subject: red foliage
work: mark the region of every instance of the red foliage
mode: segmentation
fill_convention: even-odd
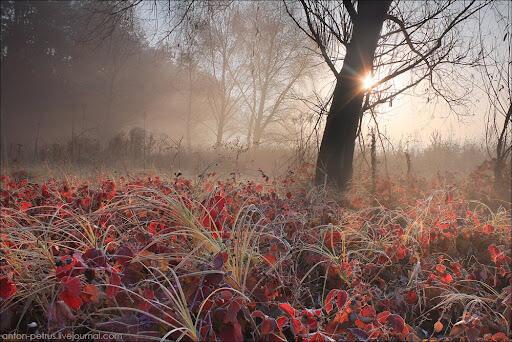
[[[75,309],[79,309],[83,302],[81,296],[81,283],[79,278],[66,276],[61,279],[62,289],[60,293],[59,298],[65,302],[70,308]]]
[[[109,285],[107,285],[106,293],[107,297],[111,298],[115,297],[117,293],[119,293],[120,289],[119,287],[121,283],[121,279],[118,273],[115,269],[113,269],[110,274],[109,281]]]
[[[407,291],[405,295],[405,299],[408,304],[413,305],[417,303],[418,301],[418,296],[416,292],[411,290],[409,291]]]
[[[507,341],[500,317],[507,317],[512,306],[510,242],[503,238],[512,228],[497,214],[491,217],[454,191],[421,202],[425,193],[417,184],[407,185],[391,180],[377,183],[376,195],[384,206],[399,207],[401,218],[397,219],[395,209],[359,210],[373,204],[358,192],[348,194],[346,201],[324,198],[320,201],[307,196],[309,188],[298,183],[298,175],[273,182],[265,174],[262,184],[254,182],[219,181],[209,178],[197,182],[181,177],[168,181],[155,177],[101,181],[97,184],[49,181],[41,185],[2,177],[0,231],[0,246],[5,256],[0,265],[0,305],[18,314],[23,312],[24,295],[37,288],[38,297],[48,293],[48,305],[33,312],[48,312],[48,329],[74,329],[71,321],[94,316],[100,308],[112,309],[112,320],[92,323],[98,327],[137,334],[141,331],[159,337],[168,328],[162,321],[180,325],[180,313],[169,305],[169,292],[185,298],[201,341],[286,340],[308,341],[357,340],[420,340],[428,338],[469,337],[486,341]],[[444,312],[435,306],[440,296],[456,291],[484,296],[492,286],[493,292],[486,302],[500,315],[472,312],[455,324],[445,318],[458,315],[456,311]],[[234,232],[256,232],[248,250],[241,248]],[[34,264],[17,255],[28,255],[25,251],[42,253]],[[117,315],[116,306],[132,308],[138,313]],[[430,315],[420,327],[414,318],[426,312]],[[179,339],[181,329],[167,338]],[[202,236],[189,233],[198,226]],[[28,230],[37,239],[26,239]],[[213,239],[204,240],[205,230]]]
[[[288,303],[280,303],[279,306],[279,308],[293,318],[294,317],[296,316],[296,310]]]
[[[16,285],[12,280],[5,276],[1,276],[3,277],[0,277],[0,297],[5,300],[10,298],[11,297],[15,294],[17,290]]]

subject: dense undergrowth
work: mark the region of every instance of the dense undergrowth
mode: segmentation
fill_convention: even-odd
[[[305,169],[275,181],[262,174],[261,182],[234,179],[218,180],[212,175],[192,180],[180,177],[167,179],[151,176],[99,180],[91,185],[80,179],[50,180],[39,184],[3,176],[1,180],[1,253],[0,304],[2,333],[23,332],[117,332],[127,341],[173,340],[194,341],[257,341],[410,340],[455,338],[469,340],[506,341],[510,335],[512,300],[511,253],[511,220],[509,203],[492,201],[490,181],[478,173],[467,179],[379,179],[373,194],[363,182],[342,199],[309,186],[310,168]]]

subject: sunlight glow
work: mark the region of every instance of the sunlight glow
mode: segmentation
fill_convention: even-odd
[[[362,83],[363,89],[367,90],[371,89],[374,84],[376,81],[372,76],[370,72],[362,81]]]

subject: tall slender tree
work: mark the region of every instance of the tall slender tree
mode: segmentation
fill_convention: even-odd
[[[205,24],[202,28],[200,36],[203,49],[203,69],[212,76],[212,81],[209,88],[208,99],[215,122],[214,135],[215,133],[215,146],[219,147],[223,144],[229,125],[237,113],[237,109],[241,102],[242,96],[241,92],[236,88],[236,81],[242,74],[243,61],[241,58],[241,48],[239,36],[236,32],[240,14],[237,7],[232,6],[219,13],[213,12],[209,12]]]
[[[482,77],[480,85],[488,100],[486,128],[486,138],[491,158],[494,162],[494,185],[495,193],[503,199],[510,200],[510,184],[512,173],[509,165],[507,172],[507,165],[511,162],[510,158],[512,154],[512,22],[512,3],[494,3],[494,6],[487,17],[482,16],[479,25],[480,49],[479,53],[482,57],[482,62],[479,69]]]
[[[265,134],[269,127],[283,120],[287,107],[287,102],[294,87],[305,75],[306,69],[312,65],[310,55],[304,48],[304,43],[293,23],[282,20],[282,16],[285,15],[282,3],[248,3],[244,8],[244,15],[249,18],[244,24],[240,34],[243,44],[244,71],[246,75],[243,79],[244,83],[238,85],[242,93],[245,106],[248,110],[247,144],[254,147],[260,145]]]

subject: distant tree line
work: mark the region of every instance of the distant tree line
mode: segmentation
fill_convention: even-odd
[[[53,154],[66,153],[70,159],[84,158],[86,149],[92,154],[100,148],[104,150],[116,135],[137,126],[157,134],[166,133],[175,140],[183,139],[183,145],[189,153],[195,145],[202,144],[219,147],[233,140],[243,140],[248,149],[267,143],[287,143],[295,138],[298,129],[303,129],[304,117],[300,115],[302,91],[294,86],[300,81],[314,77],[308,70],[312,63],[310,55],[303,50],[304,44],[293,24],[281,20],[285,9],[272,3],[239,3],[217,12],[207,11],[188,20],[179,33],[155,43],[149,36],[142,9],[130,8],[112,26],[108,25],[109,9],[113,2],[3,1],[1,5],[1,70],[2,100],[1,107],[3,158],[37,160],[47,157],[53,145]],[[64,153],[55,148],[67,144]]]

